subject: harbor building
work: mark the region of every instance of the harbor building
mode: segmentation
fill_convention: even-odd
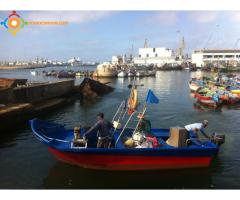
[[[175,61],[175,56],[174,58],[173,50],[163,47],[160,47],[156,48],[140,48],[138,57],[135,57],[134,60],[134,64],[147,65],[151,64],[162,65],[166,63],[171,63]]]
[[[117,55],[119,56],[112,56],[112,64],[125,64],[125,60],[126,60],[125,56]]]
[[[192,63],[196,65],[196,67],[203,67],[209,65],[207,64],[212,64],[213,66],[220,67],[225,67],[230,65],[234,67],[238,66],[240,62],[240,49],[205,49],[201,50],[195,50],[192,54]]]
[[[174,51],[172,49],[164,47],[148,47],[147,40],[145,40],[144,46],[143,48],[139,48],[138,56],[134,57],[133,62],[138,65],[149,65],[153,64],[158,66],[162,66],[165,64],[171,64],[176,63],[177,60],[180,60],[178,59],[183,57],[182,56],[176,55]],[[182,47],[180,52],[179,50],[179,53],[183,54],[183,49]],[[183,41],[184,43],[184,40]]]

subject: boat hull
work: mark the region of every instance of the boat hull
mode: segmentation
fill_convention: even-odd
[[[127,73],[123,71],[118,73],[118,77],[122,78],[127,77]]]
[[[194,83],[189,83],[189,87],[191,91],[196,92],[200,87],[200,86]]]
[[[85,168],[93,169],[106,170],[124,171],[133,170],[153,170],[172,169],[195,168],[204,167],[208,167],[211,162],[213,157],[208,155],[204,156],[155,156],[133,155],[116,155],[106,154],[108,155],[100,154],[90,154],[67,152],[60,151],[56,149],[49,147],[49,150],[58,160]]]
[[[202,104],[212,107],[219,107],[217,106],[221,105],[221,101],[218,103],[213,100],[212,97],[203,96],[197,93],[195,95],[196,99],[197,97],[198,102],[202,103]]]

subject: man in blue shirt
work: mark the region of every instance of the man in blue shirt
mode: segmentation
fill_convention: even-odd
[[[111,139],[111,135],[110,131],[112,127],[112,124],[104,119],[104,115],[103,113],[99,113],[97,116],[97,121],[94,126],[93,126],[84,134],[86,138],[86,135],[91,133],[92,132],[98,131],[98,135],[97,133],[98,139],[97,148],[108,148],[110,145]]]

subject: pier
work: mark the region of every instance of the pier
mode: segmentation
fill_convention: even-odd
[[[74,79],[70,79],[44,83],[31,83],[27,84],[27,79],[11,79],[1,78],[0,81],[0,119],[1,123],[0,126],[0,130],[4,130],[14,128],[18,125],[27,123],[27,120],[61,107],[62,106],[72,102],[77,99],[83,100],[95,100],[99,99],[101,95],[111,92],[113,88],[94,80],[87,78],[86,77],[80,85],[74,85]]]
[[[17,124],[22,123],[26,120],[53,109],[59,106],[71,101],[71,98],[66,97],[74,92],[74,79],[58,81],[49,83],[42,83],[30,85],[26,85],[26,79],[25,81],[17,79],[0,79],[1,86],[0,91],[0,97],[1,95],[0,104],[1,104],[0,111],[0,122],[1,120],[0,130],[13,127]],[[18,85],[19,83],[23,83],[22,85]]]

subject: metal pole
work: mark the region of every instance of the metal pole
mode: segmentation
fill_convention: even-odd
[[[135,133],[139,125],[142,120],[142,118],[140,118],[134,131],[132,135]],[[145,103],[142,114],[144,116],[145,113],[147,108],[146,105],[146,103]]]
[[[122,101],[122,102],[118,108],[112,120],[112,122],[113,122],[119,111],[122,106],[122,104],[126,101]]]
[[[119,135],[119,136],[116,141],[115,143],[115,147],[118,142],[120,138],[127,126],[132,117],[135,113],[134,111],[130,116],[128,120],[122,130],[120,134]]]

